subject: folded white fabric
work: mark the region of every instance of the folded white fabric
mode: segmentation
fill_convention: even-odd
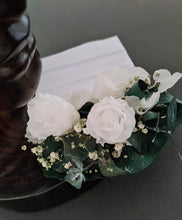
[[[76,91],[87,89],[87,90],[92,88],[95,76],[103,71],[109,67],[113,66],[124,67],[129,66],[133,66],[133,63],[127,53],[124,47],[118,37],[115,36],[110,38],[102,40],[95,41],[84,44],[65,51],[42,59],[43,65],[43,70],[38,92],[48,93],[60,96],[62,96],[65,94],[69,94]]]

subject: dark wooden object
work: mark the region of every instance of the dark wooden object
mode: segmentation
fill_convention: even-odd
[[[9,194],[20,191],[22,192],[23,189],[27,190],[34,186],[36,181],[41,175],[40,169],[31,154],[30,150],[24,151],[20,150],[24,140],[24,136],[26,129],[26,125],[28,118],[26,104],[34,95],[39,82],[41,71],[41,63],[39,55],[36,49],[36,42],[34,37],[30,32],[30,22],[28,16],[24,14],[26,7],[26,0],[0,0],[0,190]]]

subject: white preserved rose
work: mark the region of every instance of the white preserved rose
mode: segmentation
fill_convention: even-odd
[[[97,143],[100,143],[103,147],[105,143],[112,144],[125,142],[131,135],[136,124],[135,113],[132,107],[129,106],[125,100],[120,99],[116,99],[113,97],[105,97],[104,99],[94,105],[88,115],[87,122],[87,129],[89,134],[96,139]]]
[[[63,99],[57,96],[52,95],[48,94],[42,94],[40,93],[28,103],[28,110],[29,120],[27,124],[26,137],[30,139],[33,143],[38,143],[42,141],[51,135],[56,136],[62,135],[64,133],[71,129],[76,122],[79,121],[80,117],[78,112],[74,106]]]

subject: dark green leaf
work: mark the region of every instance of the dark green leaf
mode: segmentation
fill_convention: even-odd
[[[131,88],[130,88],[128,92],[127,91],[125,95],[128,96],[136,96],[141,99],[145,97],[148,98],[146,97],[150,97],[151,94],[148,94],[146,91],[148,86],[149,85],[144,82],[145,81],[140,80]]]
[[[127,158],[126,162],[124,166],[124,169],[127,174],[133,174],[137,173],[141,171],[153,163],[154,160],[158,157],[158,153],[150,153],[143,155],[137,154],[137,153],[133,151],[129,151],[131,152],[128,152],[128,160]]]
[[[92,102],[88,102],[83,106],[82,107],[79,111],[81,119],[82,118],[87,118],[87,116],[94,104]]]
[[[52,167],[53,170],[59,173],[65,173],[67,171],[64,167],[65,163],[69,162],[67,161],[63,158],[60,162],[60,160],[55,163]]]
[[[174,96],[168,93],[165,92],[161,94],[160,97],[158,104],[168,104],[173,100]]]
[[[147,112],[143,115],[143,119],[141,120],[145,121],[148,121],[156,119],[159,117],[159,114],[156,112],[149,111]]]
[[[168,107],[167,114],[167,120],[168,120],[167,122],[169,131],[173,131],[174,130],[177,116],[177,103],[174,97],[173,99],[170,103]]]
[[[141,132],[139,130],[138,132],[132,133],[131,137],[128,139],[128,140],[137,151],[141,152],[142,142],[143,142],[142,137],[143,136]]]
[[[88,135],[86,138],[86,135],[75,133],[77,132],[73,132],[69,134],[62,138],[64,146],[64,155],[66,159],[71,161],[75,160],[82,161],[88,158],[88,152],[85,148],[85,147],[81,147],[82,145],[85,146],[86,143],[88,139]]]
[[[120,158],[116,160],[117,164],[120,168],[124,170],[124,174],[134,174],[140,172],[144,169],[146,168],[153,163],[156,158],[158,157],[159,153],[158,151],[151,150],[144,154],[137,153],[134,149],[129,147],[125,147],[123,151],[122,155]],[[124,157],[125,155],[125,159]]]
[[[59,152],[63,150],[63,145],[62,141],[57,142],[53,136],[48,137],[43,143],[42,146],[44,150],[43,151],[43,158],[47,158],[50,154],[51,152],[55,152],[59,151]]]
[[[79,189],[81,188],[83,181],[85,181],[85,175],[84,177],[83,173],[81,173],[79,169],[75,168],[71,168],[71,170],[70,168],[66,177],[65,176],[65,181],[66,181],[76,188]]]
[[[83,163],[78,160],[73,160],[73,161],[78,169],[82,172],[83,170]]]
[[[168,133],[160,132],[159,133],[158,132],[156,136],[154,140],[153,138],[153,145],[152,146],[160,150],[161,149],[162,149],[168,140],[169,138],[169,134]]]
[[[102,175],[106,177],[112,177],[122,174],[124,174],[124,170],[121,168],[117,167],[113,160],[110,157],[109,159],[103,162],[104,161],[99,161],[99,168]]]

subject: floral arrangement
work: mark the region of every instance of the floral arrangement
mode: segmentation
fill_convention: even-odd
[[[94,86],[92,91],[88,92],[74,93],[66,100],[61,97],[48,94],[39,94],[34,97],[28,105],[29,120],[27,126],[26,139],[33,144],[31,151],[35,155],[43,170],[45,177],[58,179],[69,183],[78,189],[80,189],[84,181],[94,180],[106,177],[113,177],[118,175],[133,174],[141,171],[152,163],[158,156],[160,151],[167,141],[176,127],[182,122],[182,102],[167,92],[182,76],[181,72],[172,74],[167,70],[162,69],[154,72],[153,78],[143,69],[139,67],[120,68],[114,67],[107,70],[96,77]],[[25,144],[21,149],[26,150]]]

